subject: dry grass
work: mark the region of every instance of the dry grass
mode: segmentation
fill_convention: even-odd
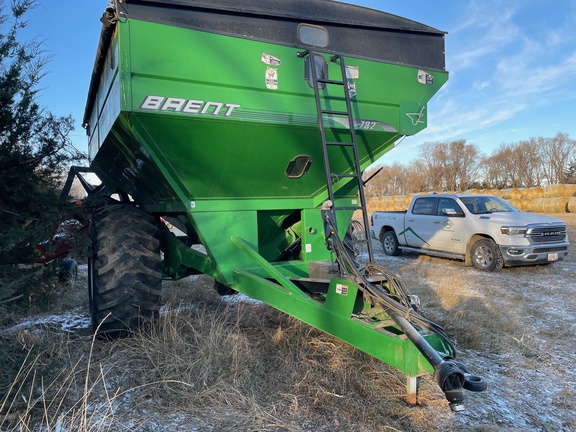
[[[493,279],[498,276],[473,271],[468,277],[473,281],[473,285],[480,287],[480,291],[470,290],[469,284],[463,284],[461,272],[447,272],[442,266],[432,265],[417,265],[416,270],[416,278],[411,287],[412,292],[418,293],[425,308],[426,315],[435,321],[443,325],[445,329],[457,343],[460,348],[499,353],[507,350],[507,344],[510,339],[509,335],[516,335],[521,329],[521,322],[513,311],[502,312],[502,295],[492,295],[490,285],[494,283]],[[434,258],[422,256],[417,258],[418,262],[433,263]]]
[[[549,420],[539,421],[534,413],[550,412],[570,425],[576,416],[576,393],[572,383],[549,390],[550,407],[539,393],[559,376],[567,376],[569,367],[556,359],[570,359],[573,354],[557,352],[572,337],[573,327],[548,316],[554,309],[576,310],[575,297],[566,295],[572,288],[554,284],[554,276],[561,265],[503,270],[497,274],[486,274],[466,267],[460,262],[406,254],[388,261],[414,294],[419,294],[427,316],[442,324],[464,352],[464,362],[474,371],[492,378],[488,393],[466,394],[470,401],[470,418],[449,412],[444,396],[430,377],[421,378],[418,407],[407,407],[404,401],[405,377],[380,362],[339,341],[263,304],[222,301],[211,288],[212,280],[204,275],[165,285],[166,309],[158,322],[125,340],[102,341],[78,334],[67,335],[47,327],[16,334],[0,333],[0,352],[2,367],[0,390],[0,430],[13,431],[242,431],[433,431],[560,430]],[[520,426],[506,418],[507,406],[535,419]],[[84,291],[67,294],[63,308],[72,307]],[[571,239],[576,239],[576,219],[570,219]],[[575,253],[572,246],[569,265],[573,265]],[[544,386],[535,380],[542,375]]]
[[[165,314],[162,319],[148,330],[116,344],[114,357],[117,367],[128,365],[129,374],[124,378],[134,387],[154,381],[158,385],[146,389],[147,397],[138,410],[152,405],[167,411],[174,410],[201,418],[210,417],[213,425],[219,430],[331,431],[336,430],[379,431],[406,430],[431,430],[425,418],[415,410],[413,416],[406,414],[404,399],[404,378],[372,358],[265,305],[234,303],[204,304],[182,312],[182,306]],[[432,403],[443,394],[428,394]]]
[[[15,334],[12,350],[30,354],[20,361],[20,368],[2,391],[0,410],[0,431],[86,431],[157,430],[177,415],[179,427],[190,426],[179,430],[261,431],[404,431],[439,430],[426,415],[427,408],[445,408],[444,396],[430,379],[422,379],[420,409],[407,410],[404,400],[405,380],[402,375],[350,346],[262,304],[224,301],[212,292],[210,278],[202,277],[167,285],[166,298],[188,300],[166,308],[159,321],[126,339],[115,341],[93,340],[89,337],[38,331],[28,333],[30,345],[25,347]]]
[[[114,421],[113,401],[117,394],[110,394],[107,388],[106,377],[101,365],[92,366],[92,346],[77,340],[73,342],[57,334],[44,336],[46,340],[38,340],[36,345],[20,347],[25,353],[25,357],[12,380],[6,388],[2,388],[2,398],[0,402],[0,430],[17,432],[34,431],[106,431]],[[78,357],[79,345],[88,350],[88,355]],[[22,344],[22,339],[17,342]]]

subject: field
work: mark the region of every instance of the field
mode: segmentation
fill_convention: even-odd
[[[576,351],[573,343],[576,324],[576,301],[574,277],[576,270],[576,247],[572,243],[567,260],[545,266],[504,269],[498,273],[484,273],[465,266],[462,262],[410,254],[388,258],[376,244],[377,261],[402,277],[412,293],[419,296],[426,315],[444,326],[459,348],[459,360],[488,381],[489,387],[485,393],[466,393],[466,412],[452,413],[443,395],[430,376],[421,378],[418,405],[409,408],[404,401],[405,380],[402,375],[345,344],[261,304],[243,298],[221,299],[211,289],[211,280],[204,275],[165,285],[166,306],[158,323],[128,339],[116,341],[92,340],[85,298],[85,277],[74,286],[63,289],[54,316],[31,316],[0,328],[1,359],[4,370],[1,383],[0,430],[117,431],[418,431],[576,431]],[[576,214],[555,214],[567,223],[571,240],[576,242]]]

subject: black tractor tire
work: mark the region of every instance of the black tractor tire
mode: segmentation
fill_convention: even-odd
[[[500,250],[497,244],[491,238],[483,238],[476,241],[472,246],[470,252],[470,258],[474,267],[480,270],[484,271],[499,272],[503,267],[504,261]]]
[[[93,214],[90,226],[90,235],[92,243],[92,254],[88,262],[88,275],[89,305],[93,330],[103,337],[124,337],[136,330],[143,324],[157,318],[161,302],[162,282],[162,274],[160,250],[159,231],[153,216],[132,205],[125,204],[107,205]]]
[[[59,277],[59,282],[63,283],[67,283],[74,284],[76,281],[78,273],[78,265],[76,261],[71,258],[67,258],[62,261],[60,265],[60,269],[58,277]]]
[[[401,254],[401,250],[399,247],[399,243],[394,231],[386,231],[382,236],[381,242],[383,250],[386,255],[393,256],[397,256]]]

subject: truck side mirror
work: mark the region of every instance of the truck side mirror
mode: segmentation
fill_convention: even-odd
[[[451,208],[446,208],[442,209],[442,215],[446,216],[459,217],[464,217],[464,212],[460,210],[456,210]]]

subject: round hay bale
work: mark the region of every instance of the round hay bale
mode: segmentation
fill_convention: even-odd
[[[476,189],[470,189],[466,191],[463,193],[476,194],[480,194],[480,190]]]
[[[532,211],[532,199],[528,198],[523,198],[521,201],[521,210],[524,211]]]
[[[520,210],[521,210],[521,205],[522,203],[520,199],[511,199],[507,201],[512,205]]]
[[[544,197],[544,192],[542,188],[540,187],[535,187],[533,188],[532,189],[532,194],[531,198],[540,198]]]
[[[565,185],[566,189],[566,193],[565,196],[570,197],[576,196],[576,184],[567,184]]]
[[[402,203],[397,203],[398,210],[396,211],[407,211],[409,204],[409,203],[404,202]]]
[[[502,198],[507,199],[505,200],[512,199],[511,193],[513,189],[511,188],[507,188],[505,189],[501,189],[502,194]]]
[[[368,211],[376,211],[380,209],[382,205],[382,201],[381,197],[369,197],[367,201],[367,205]]]
[[[523,188],[522,190],[521,188],[522,199],[528,199],[532,198],[532,189],[528,188]]]
[[[554,185],[550,185],[543,188],[545,198],[560,197],[561,197],[565,196],[566,192],[566,188],[564,184],[558,184]]]
[[[510,196],[512,199],[516,199],[520,200],[522,197],[522,192],[518,189],[517,188],[513,188],[512,190],[511,188]]]
[[[497,189],[492,189],[491,192],[491,194],[499,197],[503,197],[503,194],[501,190]]]
[[[569,213],[576,213],[576,197],[571,197],[568,202],[568,205],[567,205]]]
[[[482,194],[490,195],[492,194],[492,190],[490,189],[483,189],[479,192]]]
[[[409,205],[413,197],[413,196],[409,194],[404,197],[404,203],[408,205]]]
[[[565,197],[554,197],[552,198],[538,198],[532,199],[532,211],[539,213],[567,213],[567,206],[569,199]]]

